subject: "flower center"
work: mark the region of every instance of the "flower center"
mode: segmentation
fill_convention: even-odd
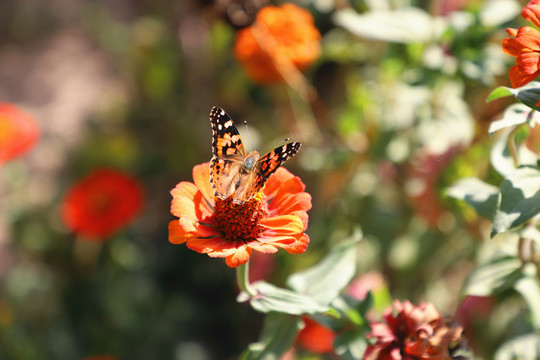
[[[240,241],[247,243],[251,241],[256,241],[262,230],[259,220],[263,218],[267,215],[267,211],[265,207],[265,202],[261,201],[261,196],[255,196],[255,197],[243,203],[239,204],[233,202],[233,196],[226,199],[215,198],[215,210],[212,216],[212,224],[222,235],[225,241],[231,241],[235,242]]]

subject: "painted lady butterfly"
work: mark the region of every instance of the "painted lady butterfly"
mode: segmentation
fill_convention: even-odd
[[[296,154],[301,145],[301,142],[292,142],[276,148],[262,157],[256,150],[247,153],[239,133],[232,120],[222,108],[214,106],[210,113],[210,120],[212,128],[212,148],[213,156],[210,163],[210,180],[215,196],[224,199],[233,196],[234,203],[242,203],[254,197],[264,186],[268,178],[288,159]]]

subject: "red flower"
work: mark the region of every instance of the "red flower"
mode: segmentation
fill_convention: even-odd
[[[512,37],[503,40],[503,50],[508,54],[516,57],[516,65],[510,71],[510,79],[512,87],[516,88],[524,85],[536,78],[540,73],[540,32],[534,28],[528,27],[521,27],[519,30],[507,27],[506,31]],[[538,27],[540,27],[540,0],[531,0],[521,13],[525,19],[533,22]]]
[[[333,342],[336,336],[333,330],[316,322],[308,317],[302,317],[305,327],[298,333],[297,341],[306,349],[313,353],[321,354],[333,351]]]
[[[240,30],[237,34],[234,49],[234,55],[243,66],[247,73],[253,80],[262,83],[275,82],[284,80],[283,74],[289,72],[290,67],[302,70],[314,62],[320,56],[320,33],[314,25],[314,21],[310,12],[294,4],[286,3],[278,7],[274,6],[265,6],[257,15],[256,20],[250,27]]]
[[[34,118],[11,104],[5,103],[0,103],[0,165],[10,160],[23,154],[35,145],[39,134],[39,128]]]
[[[448,360],[452,359],[451,352],[458,347],[462,338],[463,329],[443,318],[431,303],[421,303],[417,308],[408,301],[401,302],[397,300],[394,302],[395,314],[390,307],[384,314],[385,322],[371,323],[371,332],[367,337],[375,339],[375,343],[368,346],[364,356],[364,360],[385,360],[389,359],[420,360],[429,359]]]
[[[171,192],[173,199],[171,205],[171,213],[180,218],[169,223],[169,241],[174,244],[186,243],[187,247],[200,253],[207,254],[211,257],[224,257],[228,266],[236,267],[247,262],[253,250],[265,253],[275,253],[280,247],[292,254],[298,254],[305,251],[310,239],[304,232],[307,227],[308,217],[307,212],[311,207],[311,196],[304,191],[305,186],[300,179],[281,167],[269,178],[263,190],[255,197],[241,204],[233,203],[231,198],[225,199],[215,198],[209,179],[209,162],[193,167],[193,182],[180,182]]]
[[[62,206],[62,215],[64,222],[69,229],[90,239],[102,239],[114,233],[134,218],[141,208],[143,197],[143,191],[138,182],[126,174],[110,169],[99,169],[94,171],[71,188],[64,198]]]

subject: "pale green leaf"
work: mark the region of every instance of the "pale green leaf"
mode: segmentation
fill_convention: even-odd
[[[510,106],[505,110],[501,119],[492,122],[488,130],[489,134],[493,134],[495,132],[504,128],[512,127],[526,123],[532,110],[524,104],[517,103]]]
[[[494,360],[536,360],[540,359],[540,333],[529,333],[531,334],[522,335],[511,340],[501,345],[495,353]]]
[[[478,267],[470,274],[464,286],[463,291],[464,295],[486,296],[492,294],[498,290],[512,287],[515,282],[523,276],[520,270],[522,263],[520,258],[508,256],[499,258]]]
[[[262,333],[258,342],[250,344],[247,350],[240,356],[240,360],[279,360],[286,351],[292,346],[298,332],[302,327],[302,322],[298,317],[277,313],[271,313],[266,316]]]
[[[264,281],[261,281],[251,284],[250,289],[257,295],[250,296],[245,293],[241,293],[238,298],[239,301],[249,300],[252,307],[256,310],[263,313],[273,312],[278,312],[295,315],[321,313],[327,311],[328,307],[320,304],[312,298],[304,294],[289,290],[277,287]]]
[[[540,173],[536,168],[524,167],[516,170],[501,183],[500,192],[501,196],[500,203],[493,220],[491,232],[491,237],[508,230],[518,227],[540,213]]]
[[[293,289],[297,291],[308,295],[321,304],[327,305],[332,301],[351,280],[355,273],[356,269],[356,246],[362,236],[360,231],[356,231],[353,235],[351,239],[340,245],[334,247],[327,256],[314,266],[304,271],[291,275],[286,283]]]
[[[448,195],[456,199],[464,201],[475,209],[478,214],[488,219],[492,219],[498,203],[499,189],[495,186],[488,184],[477,178],[470,177],[468,178],[464,178],[459,180],[446,191]]]
[[[501,98],[513,95],[512,88],[507,87],[503,86],[498,86],[500,87],[495,88],[488,96],[486,101],[488,102]]]
[[[335,13],[333,19],[336,24],[346,29],[356,35],[371,39],[396,43],[425,43],[437,38],[440,34],[440,26],[436,19],[432,17],[426,12],[418,8],[411,7],[399,9],[392,11],[378,10],[360,14],[351,9],[340,10]]]
[[[354,330],[347,331],[339,336],[334,340],[334,347],[335,351],[340,357],[340,359],[349,360],[362,359],[368,344],[368,343],[365,337],[365,331],[356,329]]]
[[[525,276],[517,281],[514,287],[524,298],[528,306],[531,313],[531,321],[535,329],[540,331],[540,283],[536,275],[536,266],[532,264],[528,264],[528,266],[524,270],[525,273],[531,272]]]

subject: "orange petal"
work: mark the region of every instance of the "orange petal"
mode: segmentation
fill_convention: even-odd
[[[287,247],[283,247],[285,251],[286,251],[291,254],[299,254],[304,252],[307,248],[309,244],[310,240],[308,235],[304,234],[302,234],[294,243]]]
[[[249,259],[253,250],[249,247],[244,247],[246,248],[241,248],[233,254],[227,257],[226,258],[226,264],[230,267],[234,268],[238,266],[246,263]]]
[[[503,40],[502,47],[504,52],[510,55],[514,56],[518,56],[524,48],[523,45],[514,38],[508,38]]]
[[[193,179],[195,184],[202,194],[206,200],[210,205],[210,206],[214,206],[214,192],[210,183],[209,166],[209,162],[197,165],[193,168]]]
[[[265,235],[289,235],[298,233],[302,233],[304,228],[302,220],[299,217],[291,215],[283,215],[262,219],[259,224],[265,229],[264,232]]]
[[[190,249],[203,254],[207,254],[213,257],[223,257],[235,251],[235,249],[225,249],[223,246],[223,239],[217,235],[213,237],[205,237],[203,238],[199,237],[195,237],[188,239],[186,246]]]
[[[185,232],[190,234],[197,238],[205,238],[217,236],[217,232],[209,226],[202,225],[197,221],[183,215],[178,221],[178,222]]]
[[[516,60],[517,65],[520,67],[521,71],[527,74],[531,75],[535,73],[539,70],[540,57],[540,53],[536,52],[527,52],[519,55]]]
[[[290,214],[296,211],[306,211],[310,210],[312,206],[311,201],[311,195],[307,193],[303,192],[302,193],[290,194],[280,194],[275,197],[269,205],[269,211],[270,215],[283,215]]]
[[[270,176],[264,189],[264,193],[267,197],[271,198],[275,196],[275,194],[280,186],[285,182],[296,177],[286,169],[282,167],[279,167],[274,174]]]
[[[210,208],[202,202],[202,195],[193,183],[182,181],[170,192],[173,198],[171,205],[171,213],[178,217],[187,216],[193,219],[202,219],[203,217],[210,216],[211,214]]]
[[[278,251],[278,250],[274,245],[266,243],[260,242],[253,242],[255,243],[250,243],[249,245],[252,249],[262,253],[272,254]]]
[[[522,17],[532,22],[538,27],[540,27],[540,6],[537,2],[531,1],[530,1],[521,12]]]
[[[190,236],[193,236],[185,232],[183,228],[180,225],[179,221],[178,220],[174,220],[170,222],[168,227],[169,231],[169,241],[174,244],[181,244],[186,242]]]
[[[534,28],[528,27],[521,27],[518,31],[516,36],[516,40],[524,46],[524,47],[533,51],[540,51],[540,32]]]
[[[522,71],[521,71],[520,67],[516,65],[510,69],[509,76],[510,74],[510,80],[513,88],[517,88],[522,86],[528,83],[534,79],[538,75],[537,73],[533,74],[527,74]]]
[[[518,29],[512,28],[507,28],[506,31],[510,36],[515,37],[517,35]]]

